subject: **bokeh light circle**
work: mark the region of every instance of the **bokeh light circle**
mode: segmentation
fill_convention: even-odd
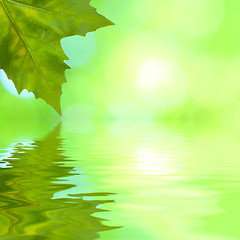
[[[87,104],[76,104],[67,108],[63,113],[63,121],[64,125],[69,132],[78,133],[85,133],[90,132],[93,130],[92,119],[93,114],[95,110],[96,109],[92,106]]]
[[[190,36],[197,37],[201,37],[206,36],[211,34],[217,30],[221,24],[224,18],[225,8],[224,10],[224,5],[222,0],[174,0],[172,7],[172,16],[175,24],[178,29],[182,32]]]
[[[163,60],[155,58],[151,58],[149,59],[145,59],[139,66],[136,82],[141,97],[145,102],[154,107],[158,109],[164,109],[173,107],[178,105],[182,103],[185,99],[188,85],[187,78],[185,73],[183,69],[177,64],[168,60]]]
[[[235,103],[233,102],[238,102],[240,90],[239,79],[240,73],[239,69],[240,63],[240,59],[236,58],[229,61],[218,59],[214,59],[206,56],[201,58],[196,63],[196,67],[192,69],[191,90],[190,94],[192,99],[200,105],[205,108],[212,109],[218,109],[225,108]]]
[[[149,120],[149,121],[153,120],[154,116],[151,110],[147,107],[142,103],[131,101],[123,101],[113,104],[109,109],[108,115],[109,114],[111,118],[119,120],[119,119],[124,120],[137,120],[135,121],[142,120]]]
[[[92,57],[95,51],[96,47],[96,41],[94,33],[90,32],[85,37],[81,36],[73,36],[61,39],[61,44],[63,48],[64,52],[65,52],[69,59],[69,60],[64,61],[72,68],[76,68],[85,65]]]

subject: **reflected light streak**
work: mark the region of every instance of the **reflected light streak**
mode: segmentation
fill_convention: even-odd
[[[157,175],[169,175],[173,174],[177,171],[176,170],[172,162],[171,156],[168,155],[163,153],[160,154],[150,149],[140,149],[137,154],[137,159],[138,163],[136,164],[136,168],[142,172],[142,174]]]

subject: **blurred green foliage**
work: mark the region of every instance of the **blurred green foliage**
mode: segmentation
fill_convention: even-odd
[[[240,32],[238,28],[240,20],[239,15],[240,3],[235,0],[187,0],[172,0],[168,1],[158,0],[129,0],[128,2],[116,0],[94,0],[90,4],[97,8],[99,13],[109,17],[116,25],[96,32],[87,34],[86,38],[78,36],[62,39],[61,44],[69,59],[66,63],[73,69],[65,71],[68,84],[63,84],[63,95],[61,99],[63,111],[63,118],[78,121],[82,119],[143,119],[153,121],[179,121],[183,122],[200,121],[208,121],[217,118],[224,122],[228,121],[236,123],[240,116],[238,105],[240,94],[240,66]],[[57,118],[50,108],[40,100],[13,96],[1,87],[0,109],[2,118],[23,118],[36,119],[40,116],[50,116]]]

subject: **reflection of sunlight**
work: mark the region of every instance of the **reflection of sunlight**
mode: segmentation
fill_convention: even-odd
[[[138,74],[138,78],[137,80],[139,85],[147,88],[152,89],[157,86],[159,82],[162,82],[163,83],[167,81],[171,70],[169,65],[167,62],[156,60],[158,59],[147,59],[140,65]]]
[[[0,71],[0,79],[2,84],[7,91],[16,96],[19,96],[19,95],[15,87],[13,82],[7,78],[7,76],[3,70],[1,68]],[[33,93],[29,93],[28,91],[24,89],[21,93],[20,96],[22,97],[34,97],[34,94]]]
[[[143,174],[151,174],[168,175],[172,174],[176,172],[176,169],[173,169],[174,166],[171,164],[172,162],[171,156],[168,155],[163,153],[159,154],[159,152],[148,149],[140,149],[137,154],[137,158],[138,162],[135,167],[140,170]]]

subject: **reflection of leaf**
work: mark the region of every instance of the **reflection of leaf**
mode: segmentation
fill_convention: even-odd
[[[103,210],[99,209],[98,205],[114,201],[110,200],[94,200],[95,196],[108,196],[110,193],[103,193],[73,194],[69,194],[69,198],[64,198],[52,199],[54,194],[73,187],[73,185],[59,182],[61,178],[73,175],[72,168],[63,165],[70,160],[65,157],[60,149],[62,140],[58,138],[59,132],[59,126],[54,131],[47,136],[43,141],[37,141],[29,147],[19,144],[15,147],[15,151],[10,159],[6,159],[11,168],[0,169],[0,239],[49,239],[53,240],[70,239],[80,239],[91,240],[98,237],[98,232],[113,229],[113,227],[106,226],[102,223],[102,219],[92,216],[92,214]],[[84,200],[86,196],[92,200]]]
[[[33,92],[37,98],[42,98],[56,110],[60,114],[61,112],[60,107],[61,85],[65,82],[64,71],[68,67],[63,61],[66,57],[60,45],[60,40],[64,37],[75,35],[85,35],[87,32],[94,31],[98,28],[113,24],[109,20],[98,14],[94,8],[89,5],[90,0],[40,0],[0,0],[0,14],[1,18],[0,25],[0,68],[4,69],[7,74],[13,81],[19,93],[24,89]]]

